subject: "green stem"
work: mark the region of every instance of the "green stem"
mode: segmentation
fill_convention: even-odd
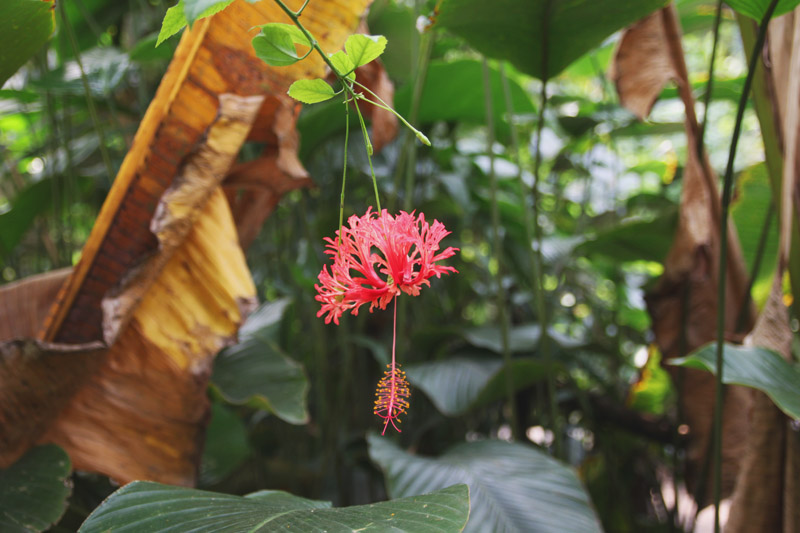
[[[714,421],[713,425],[714,459],[714,479],[713,492],[715,508],[714,533],[720,533],[720,523],[719,510],[721,495],[721,468],[723,389],[725,310],[728,240],[728,218],[733,186],[733,170],[736,151],[740,135],[743,118],[757,65],[766,36],[768,24],[779,0],[772,0],[759,26],[758,34],[750,60],[747,75],[739,102],[723,184],[722,207],[720,229],[720,252],[718,282],[717,315],[716,376]]]
[[[492,233],[494,247],[493,254],[498,267],[495,275],[497,290],[497,303],[501,332],[502,353],[505,367],[505,377],[506,397],[511,416],[512,438],[519,438],[519,426],[513,387],[512,370],[511,366],[512,362],[509,339],[509,326],[506,308],[506,296],[502,281],[503,273],[502,246],[499,228],[500,224],[497,197],[497,179],[494,167],[494,154],[493,147],[495,138],[492,101],[489,69],[487,60],[483,56],[482,61],[487,130],[487,149],[489,160],[490,195],[491,207]]]
[[[343,160],[342,186],[340,199],[339,222],[339,228],[343,228],[343,218],[345,198],[345,190],[347,167],[349,136],[349,109],[348,102],[345,100],[345,114],[346,120],[344,149]]]
[[[108,151],[104,131],[100,122],[98,116],[91,93],[84,67],[81,60],[78,46],[74,34],[73,30],[65,11],[64,2],[58,2],[61,17],[71,48],[80,71],[83,88],[88,108],[94,128],[98,135],[100,143],[99,148],[104,165],[106,168],[109,184],[112,181],[115,175]]]
[[[363,100],[375,106],[390,112],[394,114],[398,119],[402,121],[404,125],[414,132],[415,136],[422,142],[428,146],[430,146],[430,141],[423,133],[414,127],[401,115],[387,104],[373,92],[358,82],[353,80],[353,84],[357,85],[376,98],[379,102],[376,102],[365,97],[363,95],[355,94],[356,98]]]
[[[376,207],[379,214],[381,211],[381,207],[378,190],[376,177],[373,166],[372,157],[373,149],[370,141],[365,122],[359,108],[357,98],[354,98],[353,100],[359,120],[364,138],[368,162],[369,167],[376,199]]]
[[[313,49],[317,51],[320,56],[329,67],[334,74],[341,79],[341,76],[327,55],[321,48],[316,40],[299,20],[300,14],[308,2],[308,0],[297,13],[295,12],[288,7],[282,0],[273,0],[284,12],[301,31],[307,39]]]

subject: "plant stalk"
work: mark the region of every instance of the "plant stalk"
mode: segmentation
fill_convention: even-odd
[[[488,62],[484,56],[482,62],[484,91],[486,111],[487,149],[489,160],[489,168],[492,232],[494,248],[493,253],[497,266],[496,274],[498,318],[500,323],[502,353],[505,369],[505,378],[506,398],[510,412],[511,422],[511,434],[514,439],[519,438],[519,424],[514,393],[511,366],[512,362],[509,338],[509,322],[506,307],[507,298],[502,280],[503,274],[502,246],[500,234],[499,210],[497,200],[497,179],[494,167],[494,157],[493,146],[495,141],[493,111]]]
[[[714,478],[713,493],[715,509],[714,528],[715,533],[721,533],[719,511],[721,496],[721,470],[723,391],[725,312],[726,284],[727,267],[726,263],[728,243],[728,227],[729,209],[733,186],[733,170],[736,151],[740,135],[743,118],[757,65],[766,36],[767,28],[779,0],[772,0],[760,23],[757,37],[749,63],[747,75],[739,102],[723,184],[722,205],[720,229],[720,245],[717,309],[716,383],[715,388],[715,404],[713,430],[714,456]]]

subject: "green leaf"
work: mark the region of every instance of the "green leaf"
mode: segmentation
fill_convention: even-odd
[[[197,20],[217,13],[221,11],[231,4],[233,0],[182,0],[184,4],[184,15],[189,24],[193,24]]]
[[[308,47],[312,46],[309,41],[301,30],[295,24],[275,23],[268,23],[257,27],[262,29],[268,27],[277,27],[284,32],[289,34],[293,43]]]
[[[792,418],[800,419],[800,369],[786,361],[779,353],[762,347],[744,347],[725,343],[724,348],[724,362],[723,383],[741,385],[760,390],[769,396],[780,410]],[[709,343],[685,357],[671,360],[670,364],[709,371],[716,375],[716,343]]]
[[[262,492],[243,497],[137,481],[118,490],[93,512],[79,529],[79,533],[97,533],[111,531],[118,533],[195,532],[257,533],[295,531],[326,531],[332,533],[359,531],[372,532],[460,532],[467,520],[469,508],[468,489],[462,484],[433,493],[391,501],[345,508],[327,508],[325,504],[274,492]]]
[[[178,4],[168,9],[163,20],[156,44],[157,47],[168,38],[176,34],[188,24],[186,12],[185,0],[179,0]],[[211,16],[225,9],[233,0],[210,1],[206,0],[202,0],[198,1],[188,0],[188,3],[194,4],[201,3],[212,4],[191,21],[192,22]]]
[[[302,424],[308,421],[306,398],[309,384],[302,366],[284,353],[277,344],[278,322],[288,304],[288,299],[263,304],[248,320],[240,331],[241,342],[222,351],[215,360],[211,379],[212,385],[226,401],[239,405],[246,404],[272,412],[284,421],[294,424]]]
[[[67,499],[71,492],[71,484],[69,478],[71,471],[71,464],[68,456],[60,447],[53,445],[45,445],[30,449],[23,457],[6,469],[0,472],[0,531],[11,533],[22,532],[39,532],[47,529],[60,519],[67,507]]]
[[[321,102],[332,98],[335,94],[331,86],[322,79],[317,78],[315,79],[306,79],[295,81],[289,88],[288,93],[291,97],[305,104],[311,104]]]
[[[0,87],[31,57],[41,48],[54,32],[54,2],[38,0],[3,0],[0,4],[0,35],[3,35],[3,43],[0,49]]]
[[[30,228],[37,217],[52,210],[54,197],[53,191],[65,186],[67,182],[65,176],[49,177],[33,182],[20,191],[11,201],[11,208],[0,214],[0,256],[11,253],[19,243]],[[73,185],[81,192],[91,191],[93,185],[92,179],[80,176]],[[75,153],[73,144],[73,158]]]
[[[427,491],[457,483],[469,484],[471,499],[470,520],[465,531],[481,532],[486,531],[532,533],[598,533],[601,528],[585,491],[572,469],[535,448],[521,444],[498,441],[481,441],[458,444],[438,458],[426,458],[406,453],[388,439],[371,434],[368,438],[370,458],[384,470],[389,494],[393,497],[399,497],[421,491]]]
[[[300,59],[295,48],[293,35],[285,28],[289,25],[281,24],[268,24],[261,27],[261,32],[252,39],[252,44],[256,54],[260,59],[269,65],[274,66],[287,66],[296,63]]]
[[[405,368],[409,381],[428,396],[440,412],[449,416],[456,416],[464,413],[473,408],[506,397],[505,366],[500,359],[455,356],[446,360],[409,365]],[[511,367],[513,389],[518,390],[545,378],[547,366],[543,363],[529,358],[512,360]]]
[[[768,214],[772,214],[771,227],[767,235],[762,261],[752,289],[753,297],[757,303],[762,304],[768,296],[777,263],[778,244],[777,217],[774,211],[767,167],[763,162],[742,171],[736,180],[737,186],[737,194],[731,206],[731,214],[735,223],[746,265],[750,270],[755,262],[761,239],[764,222]]]
[[[160,44],[159,35],[153,33],[142,38],[128,51],[128,55],[131,61],[140,63],[144,63],[154,61],[169,61],[172,57],[175,50],[171,47],[156,48]]]
[[[663,215],[652,219],[633,219],[623,221],[611,227],[599,231],[585,242],[576,247],[576,252],[590,257],[597,256],[606,257],[618,262],[627,262],[645,260],[661,263],[666,257],[672,244],[678,218],[676,209],[671,209]]]
[[[229,409],[218,403],[212,403],[211,419],[207,429],[200,472],[202,482],[208,485],[220,482],[240,466],[253,453],[248,441],[247,430],[242,419]]]
[[[338,75],[345,76],[349,79],[354,80],[356,76],[353,71],[355,67],[349,56],[341,50],[330,56],[331,63],[335,66]]]
[[[440,3],[437,23],[466,40],[472,47],[489,57],[508,60],[521,71],[541,79],[554,77],[575,60],[602,43],[608,36],[667,4],[668,0],[608,0],[601,2],[594,0],[575,0],[567,2],[554,2],[550,0],[497,0],[490,2],[483,0],[444,0]],[[542,62],[544,49],[547,57],[547,73]]]
[[[429,65],[419,104],[418,123],[427,124],[439,121],[459,120],[481,124],[486,124],[486,108],[484,100],[482,65],[480,61],[471,59],[461,59],[453,61],[432,61]],[[534,113],[535,109],[526,90],[510,75],[508,79],[515,113],[521,115]],[[497,68],[490,67],[490,84],[492,95],[493,117],[500,118],[506,116],[506,109],[501,78]],[[402,114],[408,114],[411,107],[412,87],[407,85],[397,90],[395,97],[396,109]]]
[[[353,34],[345,41],[345,49],[349,58],[356,67],[364,65],[379,57],[385,49],[387,41],[385,37],[380,35],[376,36],[360,34]]]
[[[771,2],[770,0],[726,0],[726,2],[731,8],[740,13],[754,19],[759,22],[764,16]],[[781,0],[778,4],[773,14],[773,18],[782,15],[791,11],[800,4],[800,0]]]

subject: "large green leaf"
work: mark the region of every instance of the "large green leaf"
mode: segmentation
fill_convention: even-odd
[[[677,212],[673,209],[661,216],[651,219],[636,219],[623,221],[617,225],[600,231],[576,247],[576,251],[582,255],[591,256],[604,256],[619,262],[644,260],[658,262],[662,262],[666,257],[673,240],[677,224]]]
[[[528,323],[512,327],[509,332],[509,348],[512,353],[535,352],[538,348],[541,332],[540,326],[535,323]],[[483,326],[464,330],[462,333],[466,341],[477,347],[487,349],[499,354],[503,353],[501,330],[499,326]],[[557,346],[564,348],[574,348],[584,343],[558,332],[552,328],[548,328],[549,337],[556,342]]]
[[[587,495],[573,470],[537,449],[526,445],[501,441],[482,441],[459,444],[437,458],[426,458],[409,454],[385,438],[372,434],[368,439],[370,456],[384,471],[390,496],[397,497],[433,490],[456,483],[466,483],[470,486],[471,502],[470,520],[465,531],[480,532],[569,533],[600,532],[601,528]]]
[[[289,302],[285,299],[264,304],[252,315],[241,329],[239,343],[222,351],[215,360],[212,376],[212,385],[227,401],[237,404],[246,404],[269,411],[289,423],[302,424],[308,421],[306,401],[308,382],[302,366],[284,353],[277,343],[278,324]]]
[[[40,49],[53,33],[54,27],[54,9],[55,5],[54,1],[31,0],[3,0],[0,4],[0,35],[3,35],[3,43],[0,47],[0,87],[36,52]]]
[[[747,267],[751,269],[755,262],[761,239],[765,218],[772,213],[771,230],[766,235],[765,247],[761,264],[755,280],[752,292],[756,302],[763,303],[768,296],[777,262],[778,243],[777,218],[773,205],[766,164],[760,163],[744,170],[737,179],[737,195],[731,207],[731,214],[735,223]]]
[[[58,521],[68,506],[66,501],[71,492],[71,484],[69,478],[71,471],[71,464],[68,456],[60,447],[53,445],[45,445],[30,449],[25,455],[7,469],[0,472],[0,531],[7,533],[43,531]]]
[[[668,0],[607,0],[600,2],[593,0],[497,0],[490,2],[483,0],[443,0],[439,7],[437,23],[463,38],[478,51],[490,57],[508,60],[520,70],[541,79],[554,77],[572,62],[599,45],[608,36],[667,4]],[[546,72],[541,58],[546,55],[547,61]]]
[[[738,12],[754,19],[760,22],[764,16],[771,2],[770,0],[726,0],[726,3],[733,9]],[[791,11],[800,4],[800,0],[780,0],[773,14],[773,18]]]
[[[211,418],[207,429],[200,471],[202,483],[209,485],[221,481],[239,467],[251,454],[252,450],[248,441],[247,429],[242,419],[229,409],[219,403],[213,402]]]
[[[459,120],[484,124],[486,119],[483,84],[483,75],[481,62],[473,59],[461,59],[452,61],[434,61],[430,63],[423,88],[418,115],[418,123],[423,124],[444,120]],[[490,68],[490,85],[493,99],[492,104],[494,117],[500,118],[506,115],[506,109],[501,78],[497,69]],[[529,96],[521,86],[512,79],[508,79],[515,113],[520,114],[534,113],[535,109]],[[407,85],[397,91],[395,98],[396,109],[402,114],[409,114],[411,99],[411,87]]]
[[[149,482],[134,482],[118,490],[93,512],[79,529],[79,533],[89,533],[113,531],[118,533],[193,532],[259,533],[285,531],[344,533],[356,531],[386,532],[457,532],[462,530],[467,519],[469,508],[468,488],[463,485],[454,486],[434,493],[374,504],[342,508],[330,508],[327,503],[303,499],[279,492],[261,492],[245,497],[175,487]]]
[[[405,368],[408,378],[412,385],[422,390],[442,413],[449,416],[460,415],[472,408],[506,397],[505,367],[501,359],[497,358],[453,357],[445,360],[410,365]],[[512,361],[511,368],[513,387],[515,391],[545,378],[548,367],[540,361],[529,358],[520,358]]]
[[[724,344],[724,361],[723,382],[727,384],[736,384],[755,388],[767,394],[782,411],[792,418],[800,419],[800,368],[789,363],[778,353],[762,347],[746,347]],[[671,360],[670,364],[705,370],[716,374],[716,344],[711,342],[685,357]]]

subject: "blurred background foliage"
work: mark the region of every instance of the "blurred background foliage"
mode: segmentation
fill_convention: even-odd
[[[556,439],[564,443],[559,457],[575,467],[607,532],[672,530],[684,452],[677,434],[674,390],[655,350],[643,294],[659,274],[674,233],[686,149],[682,105],[673,87],[666,88],[648,121],[641,123],[619,106],[607,72],[618,34],[604,40],[549,81],[541,142],[542,162],[538,222],[542,229],[543,284],[553,356],[549,363],[538,350],[540,331],[533,291],[523,211],[530,200],[540,82],[508,65],[490,60],[490,79],[502,257],[492,254],[491,189],[481,57],[459,37],[441,30],[421,37],[414,25],[418,16],[431,14],[433,1],[374,0],[367,22],[371,33],[389,38],[383,64],[396,86],[395,108],[429,136],[433,147],[420,147],[405,130],[374,159],[378,185],[388,208],[420,211],[443,222],[452,233],[443,244],[462,249],[450,262],[460,273],[436,281],[418,297],[400,299],[397,350],[412,385],[411,408],[393,442],[428,457],[459,453],[487,460],[503,450],[453,447],[486,439],[510,440],[513,432],[506,394],[495,279],[499,274],[507,295],[514,396],[521,441],[553,453]],[[324,261],[322,237],[333,235],[337,225],[345,120],[338,102],[305,107],[298,123],[301,157],[317,187],[288,194],[267,221],[247,257],[265,306],[251,318],[239,344],[220,354],[214,369],[213,404],[200,487],[239,495],[268,487],[345,506],[381,500],[399,495],[388,441],[366,437],[381,426],[372,413],[374,387],[390,352],[391,314],[377,312],[345,317],[337,328],[316,317],[314,283]],[[72,0],[57,2],[55,37],[0,89],[0,276],[3,283],[75,263],[139,123],[170,60],[178,38],[153,47],[168,3],[158,0]],[[723,167],[746,63],[732,11],[723,14],[706,142],[713,167]],[[772,207],[755,113],[748,110],[737,165],[740,187],[732,210],[748,264],[752,266],[763,226]],[[707,0],[677,1],[691,83],[698,100],[705,90],[715,3]],[[77,473],[68,513],[54,531],[72,530],[112,489],[107,479]],[[350,144],[346,214],[365,212],[373,197],[364,148],[357,134]],[[768,291],[777,239],[768,239],[765,257],[753,288],[759,305]],[[491,494],[503,507],[530,489],[522,478]],[[548,410],[546,376],[555,375],[558,420],[554,425]],[[419,75],[425,75],[416,109],[413,86]],[[241,158],[256,157],[259,146],[245,146]],[[510,114],[504,96],[504,76],[514,112]]]

